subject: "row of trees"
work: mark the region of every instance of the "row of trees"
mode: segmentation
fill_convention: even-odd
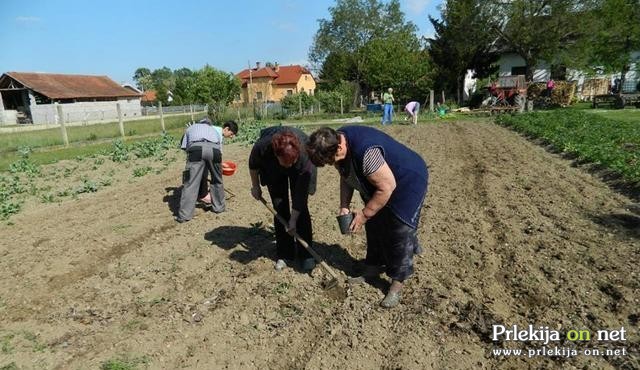
[[[640,51],[640,0],[448,0],[442,3],[440,19],[428,17],[435,31],[434,37],[419,39],[416,33],[416,26],[405,19],[397,0],[384,3],[378,0],[337,0],[336,5],[330,8],[330,19],[322,19],[308,57],[320,69],[320,76],[330,86],[344,80],[353,82],[365,93],[384,90],[388,87],[396,88],[400,99],[425,99],[428,88],[443,90],[461,100],[464,78],[468,70],[474,70],[476,78],[486,78],[496,73],[500,53],[513,52],[521,56],[527,64],[527,79],[532,80],[533,67],[542,63],[587,71],[597,66],[608,72],[622,72],[623,79],[631,64],[632,51]]]
[[[173,104],[178,105],[195,103],[200,104],[208,104],[212,106],[225,106],[232,101],[240,92],[240,82],[233,74],[218,70],[207,65],[201,69],[193,71],[188,68],[182,68],[173,71],[166,67],[151,71],[147,68],[141,67],[136,70],[133,77],[138,87],[144,91],[155,90],[157,99],[165,105],[169,105],[169,91],[173,96]]]

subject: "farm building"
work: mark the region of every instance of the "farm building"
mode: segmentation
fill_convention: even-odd
[[[32,123],[37,124],[49,124],[58,122],[58,111],[56,103],[60,105],[63,118],[65,122],[82,122],[118,119],[118,103],[124,117],[141,116],[141,94],[135,91],[121,86],[106,76],[75,75],[40,73],[8,72],[0,76],[0,124]]]
[[[608,74],[598,73],[598,69],[594,67],[595,75],[589,75],[581,71],[569,69],[559,68],[552,71],[548,62],[543,62],[539,65],[534,67],[533,76],[533,82],[545,82],[549,79],[575,81],[581,97],[587,99],[594,95],[606,94],[615,80],[620,78],[620,73]],[[515,53],[503,53],[498,62],[500,76],[522,75],[526,73],[528,67],[522,57]],[[626,73],[624,86],[622,86],[622,92],[629,93],[633,93],[640,90],[640,72],[636,67],[640,61],[640,52],[630,53],[633,61],[628,72]]]
[[[242,81],[242,89],[240,100],[235,102],[245,104],[254,102],[277,102],[282,100],[285,96],[303,92],[313,96],[316,87],[316,83],[314,78],[307,69],[299,65],[279,66],[277,63],[273,66],[267,66],[260,69],[260,63],[256,63],[256,68],[246,69],[235,75]]]

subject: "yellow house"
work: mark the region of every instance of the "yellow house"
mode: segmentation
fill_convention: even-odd
[[[310,95],[314,94],[316,87],[316,83],[309,70],[299,65],[280,66],[276,63],[274,67],[269,66],[260,68],[260,63],[256,63],[256,68],[246,69],[235,75],[242,81],[242,90],[240,95],[240,99],[235,102],[243,104],[255,102],[276,102],[288,95],[304,92]]]

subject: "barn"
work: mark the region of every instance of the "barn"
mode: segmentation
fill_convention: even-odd
[[[112,121],[118,118],[118,104],[124,117],[141,116],[141,93],[121,86],[106,76],[79,75],[21,72],[7,72],[0,76],[0,125],[23,123],[44,124],[57,123],[59,119],[57,106],[60,106],[64,122],[86,122]]]

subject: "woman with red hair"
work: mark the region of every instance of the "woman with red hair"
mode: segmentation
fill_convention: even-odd
[[[312,229],[311,220],[308,208],[308,196],[316,193],[317,169],[308,158],[304,147],[309,137],[299,129],[281,126],[262,129],[259,140],[253,146],[249,160],[249,166],[252,184],[251,193],[256,200],[262,199],[262,192],[261,185],[267,187],[274,208],[278,214],[288,221],[288,226],[284,226],[274,217],[276,236],[277,258],[275,267],[278,271],[284,268],[296,258],[301,261],[301,267],[303,271],[310,272],[315,266],[315,261],[312,257],[298,242],[294,241],[293,234],[297,232],[307,243],[312,244]],[[289,189],[291,194],[291,210],[289,204]]]

